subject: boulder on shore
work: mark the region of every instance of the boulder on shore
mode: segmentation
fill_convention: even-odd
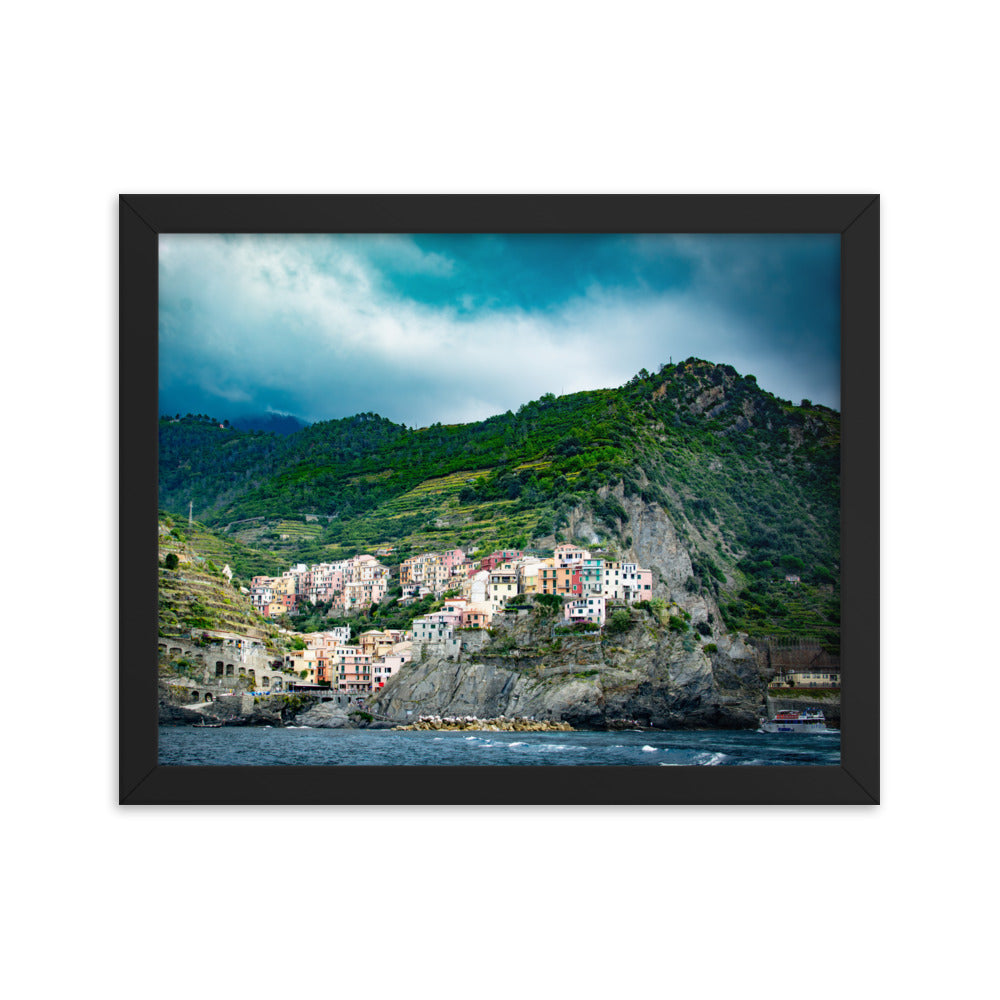
[[[355,724],[345,711],[333,702],[321,702],[308,710],[298,715],[295,720],[297,725],[305,725],[315,728],[355,728]]]

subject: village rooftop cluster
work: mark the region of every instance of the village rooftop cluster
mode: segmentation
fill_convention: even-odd
[[[317,684],[348,692],[377,691],[413,657],[414,644],[441,644],[456,651],[461,648],[460,630],[486,628],[518,595],[547,594],[563,598],[563,617],[567,623],[586,622],[603,627],[609,602],[633,603],[652,597],[652,572],[635,563],[603,560],[576,544],[557,545],[551,558],[532,556],[515,549],[497,550],[478,560],[470,560],[462,548],[420,554],[399,564],[400,603],[409,603],[430,595],[445,598],[443,610],[413,619],[411,631],[374,629],[359,635],[357,644],[351,644],[348,626],[302,636],[307,649],[292,652],[285,664],[308,684]],[[374,556],[365,554],[346,560],[315,565],[298,564],[278,577],[255,576],[248,594],[256,611],[270,618],[292,613],[306,604],[324,603],[343,613],[362,611],[386,597],[391,571]],[[384,548],[378,555],[392,554]]]

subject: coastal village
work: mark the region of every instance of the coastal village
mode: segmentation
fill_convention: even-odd
[[[353,638],[348,624],[308,633],[285,633],[294,647],[276,659],[263,634],[227,632],[209,628],[192,629],[189,636],[161,637],[160,653],[203,665],[203,684],[193,683],[192,699],[209,701],[238,687],[251,698],[291,692],[334,695],[357,702],[381,688],[423,649],[435,647],[446,655],[460,652],[464,634],[489,628],[496,617],[523,595],[551,595],[561,601],[563,627],[582,626],[597,630],[605,624],[610,606],[631,604],[652,598],[652,571],[631,562],[606,560],[575,544],[559,544],[550,557],[531,555],[516,549],[501,549],[475,560],[462,548],[419,554],[398,563],[398,577],[382,560],[392,558],[391,547],[333,562],[294,565],[277,577],[255,576],[242,591],[258,614],[279,624],[283,617],[320,605],[329,606],[329,614],[341,617],[365,611],[385,598],[392,582],[400,590],[399,605],[411,604],[431,596],[444,604],[439,610],[413,618],[411,629],[370,629]],[[232,586],[232,574],[227,565],[221,574]]]
[[[634,603],[652,597],[652,572],[633,563],[603,560],[574,544],[561,544],[550,558],[527,555],[516,549],[497,550],[477,560],[470,560],[462,548],[420,554],[399,563],[400,604],[411,603],[430,595],[445,599],[442,610],[414,618],[411,630],[368,630],[351,643],[348,626],[302,635],[307,648],[288,654],[286,666],[308,685],[327,686],[343,692],[367,693],[378,690],[414,656],[414,646],[437,645],[458,653],[463,630],[486,629],[514,597],[532,594],[554,594],[563,600],[564,623],[588,622],[597,627],[604,626],[609,602]],[[385,597],[390,581],[390,569],[375,556],[363,554],[348,560],[313,565],[297,564],[278,577],[255,576],[247,593],[252,605],[262,616],[275,618],[298,611],[305,604],[330,603],[332,612],[347,614],[364,610]]]
[[[500,549],[474,560],[461,548],[412,556],[398,564],[399,605],[411,604],[430,596],[443,602],[440,610],[414,618],[410,629],[370,629],[353,638],[349,624],[314,632],[291,633],[279,628],[299,649],[291,649],[276,659],[262,632],[235,633],[206,628],[191,630],[190,637],[160,640],[161,654],[190,659],[204,665],[203,684],[193,686],[194,699],[209,701],[238,687],[252,698],[296,692],[330,696],[360,704],[368,695],[384,687],[414,657],[434,650],[446,656],[460,654],[469,632],[486,629],[525,595],[551,595],[561,601],[561,625],[603,629],[612,608],[650,600],[653,588],[653,572],[633,562],[606,560],[577,544],[558,544],[550,557],[526,554],[517,549]],[[380,559],[392,557],[391,546],[370,554],[309,566],[300,562],[276,577],[256,576],[241,590],[259,615],[275,621],[318,605],[329,606],[329,613],[340,617],[365,611],[385,598],[396,574]],[[775,661],[768,688],[840,688],[840,671],[835,659],[821,658],[810,668]],[[232,586],[232,574],[227,565],[221,573]]]
[[[237,632],[208,627],[161,631],[160,654],[164,661],[182,666],[182,672],[169,671],[181,704],[206,704],[221,698],[244,716],[271,702],[271,696],[305,695],[355,711],[370,710],[368,699],[401,673],[407,664],[432,656],[457,660],[503,620],[503,628],[535,596],[556,613],[556,630],[603,632],[617,610],[652,601],[653,571],[634,562],[607,559],[575,543],[557,544],[550,555],[503,548],[477,557],[462,548],[420,553],[394,564],[391,545],[339,561],[293,565],[279,576],[253,576],[246,587],[235,580],[227,565],[220,574],[227,588],[238,587],[254,611],[271,626],[243,624]],[[840,690],[839,661],[811,644],[797,646],[763,644],[769,696],[784,699],[803,689]],[[389,598],[404,606],[433,599],[436,610],[413,617],[409,628],[372,628],[361,632],[349,621]],[[286,616],[318,612],[334,619],[323,631],[293,632]]]

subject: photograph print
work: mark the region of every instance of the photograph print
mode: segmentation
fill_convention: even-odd
[[[840,762],[840,502],[841,240],[839,234],[160,234],[158,238],[158,755],[160,765],[835,766]]]

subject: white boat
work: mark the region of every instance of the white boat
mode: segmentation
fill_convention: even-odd
[[[773,719],[761,721],[760,731],[768,733],[803,733],[826,732],[825,717],[821,711],[810,711],[802,712],[791,710],[783,710],[776,713]]]

